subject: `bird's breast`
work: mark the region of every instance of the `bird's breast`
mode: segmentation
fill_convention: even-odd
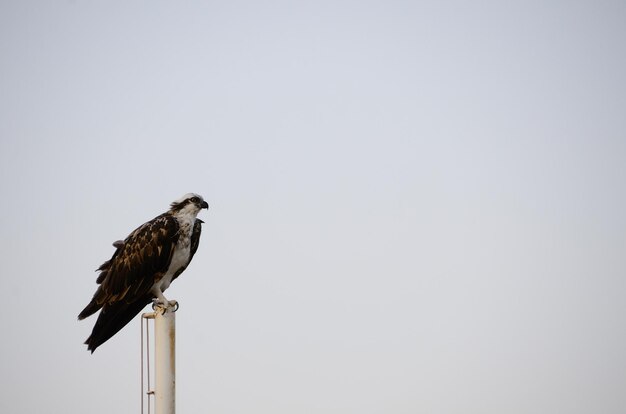
[[[181,268],[186,267],[190,259],[191,241],[191,233],[193,224],[191,220],[179,220],[179,236],[174,248],[171,261],[165,274],[161,279],[159,283],[162,291],[168,288],[174,276]]]
[[[187,265],[189,261],[190,251],[190,245],[188,244],[178,243],[173,253],[171,262],[165,275],[161,278],[160,282],[161,292],[168,288],[171,282],[173,277],[178,271],[178,270]]]

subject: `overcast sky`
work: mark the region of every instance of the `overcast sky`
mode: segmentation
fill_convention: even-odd
[[[181,303],[177,316],[177,405],[180,413],[296,413],[569,414],[626,412],[626,52],[626,3],[619,1],[159,1],[0,1],[0,202],[2,307],[0,343],[0,413],[77,412],[139,412],[139,319],[135,320],[91,356],[83,344],[96,319],[75,320],[95,291],[96,268],[113,254],[111,243],[167,209],[170,202],[189,192],[201,193],[212,207],[199,215],[206,223],[195,261],[165,294]]]

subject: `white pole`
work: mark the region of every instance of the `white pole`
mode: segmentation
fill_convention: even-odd
[[[160,307],[156,307],[155,312],[155,396],[156,414],[175,414],[175,310],[179,307],[166,304],[166,308]]]

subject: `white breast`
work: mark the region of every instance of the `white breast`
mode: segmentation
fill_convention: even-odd
[[[188,264],[190,255],[191,237],[192,229],[195,222],[195,217],[183,216],[177,218],[180,226],[179,231],[179,238],[177,243],[174,248],[171,262],[166,273],[160,281],[160,285],[161,291],[165,291],[169,286],[173,277],[181,268]]]

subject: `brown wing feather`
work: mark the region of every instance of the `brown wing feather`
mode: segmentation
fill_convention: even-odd
[[[91,351],[112,336],[131,320],[152,298],[150,290],[156,279],[160,278],[166,272],[173,252],[173,248],[178,238],[178,231],[179,227],[176,219],[169,214],[165,213],[146,223],[135,230],[121,243],[116,243],[117,248],[111,259],[102,264],[98,270],[101,272],[97,280],[99,285],[91,301],[79,315],[79,319],[83,319],[102,309],[91,335],[87,342]]]
[[[169,264],[178,235],[178,224],[176,219],[166,213],[143,225],[131,233],[125,241],[120,253],[111,262],[107,277],[102,282],[103,290],[106,294],[105,303],[123,300],[129,303],[139,296],[145,294],[152,286],[156,277],[165,273]]]
[[[107,274],[101,284],[102,293],[96,301],[101,304],[123,301],[129,303],[148,292],[156,280],[166,272],[173,252],[173,247],[178,239],[178,223],[170,214],[163,214],[133,231],[126,239],[118,254],[114,254],[107,269]]]

